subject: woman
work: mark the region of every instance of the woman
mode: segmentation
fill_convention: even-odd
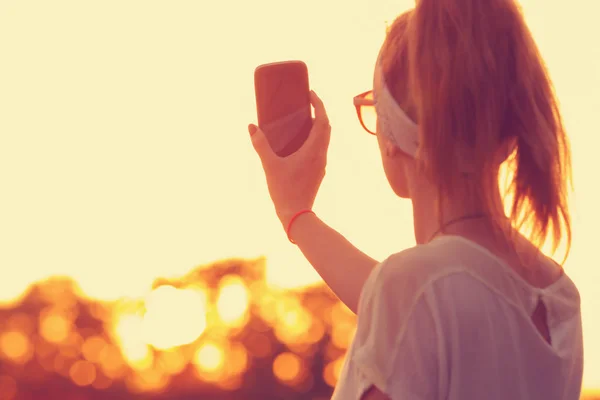
[[[325,171],[331,129],[322,101],[311,92],[315,115],[314,128],[301,150],[283,159],[273,154],[262,132],[254,124],[249,126],[253,144],[262,161],[272,202],[287,234],[342,301],[358,315],[357,330],[333,398],[338,399],[528,399],[579,399],[581,386],[583,353],[579,293],[562,268],[538,250],[550,233],[555,250],[560,239],[571,240],[570,221],[566,201],[566,186],[570,177],[570,152],[554,94],[541,57],[515,2],[507,0],[419,0],[415,8],[399,16],[389,30],[376,63],[373,90],[354,98],[362,125],[377,137],[385,172],[394,193],[413,202],[416,245],[379,262],[362,253],[310,211]],[[510,156],[513,165],[511,211],[507,217],[498,185],[500,165]],[[371,106],[376,110],[376,127],[370,126],[364,117]],[[534,228],[529,238],[518,232],[523,223]]]

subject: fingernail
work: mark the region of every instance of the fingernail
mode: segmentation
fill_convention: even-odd
[[[248,130],[251,137],[254,133],[256,133],[257,129],[257,127],[253,124],[249,124],[248,126]]]

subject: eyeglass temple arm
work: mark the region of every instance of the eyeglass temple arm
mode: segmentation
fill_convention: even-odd
[[[354,97],[353,101],[355,106],[362,106],[360,105],[373,106],[376,102],[372,99],[367,99],[363,96],[371,92],[369,91]]]

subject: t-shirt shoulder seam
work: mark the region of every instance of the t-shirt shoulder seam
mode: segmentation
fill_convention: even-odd
[[[391,379],[394,372],[394,366],[402,343],[406,337],[406,332],[415,312],[416,307],[420,301],[425,301],[425,293],[432,287],[432,283],[438,279],[431,279],[427,284],[422,286],[413,301],[408,310],[405,322],[402,326],[400,331],[394,341],[393,347],[391,350],[390,356],[385,364],[385,370],[383,371],[383,380],[386,391],[389,388]],[[450,273],[444,276],[452,275],[455,273]],[[459,271],[454,272],[459,274]]]
[[[453,267],[450,269],[445,269],[431,277],[422,285],[416,291],[410,304],[406,311],[406,319],[399,332],[394,342],[390,357],[387,362],[386,368],[383,372],[385,385],[387,386],[391,375],[393,372],[393,366],[401,343],[405,337],[409,322],[413,316],[417,305],[420,301],[424,299],[425,293],[432,289],[435,282],[448,276],[460,274],[469,271],[463,267]]]

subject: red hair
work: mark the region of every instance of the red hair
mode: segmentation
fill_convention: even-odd
[[[398,17],[388,31],[382,55],[384,79],[398,103],[419,126],[420,147],[416,160],[438,188],[439,198],[466,195],[457,190],[465,183],[460,170],[461,163],[468,163],[478,188],[476,192],[491,215],[499,208],[492,197],[498,183],[498,164],[495,157],[503,146],[514,141],[516,148],[510,159],[512,177],[508,193],[512,199],[510,220],[517,229],[527,226],[531,231],[530,239],[540,247],[551,233],[554,253],[564,234],[567,240],[567,256],[571,245],[571,226],[567,203],[567,186],[572,178],[569,146],[551,81],[539,51],[516,3],[510,0],[417,0],[416,7]],[[493,219],[498,228],[506,216],[502,214]],[[441,202],[437,208],[442,222]]]

